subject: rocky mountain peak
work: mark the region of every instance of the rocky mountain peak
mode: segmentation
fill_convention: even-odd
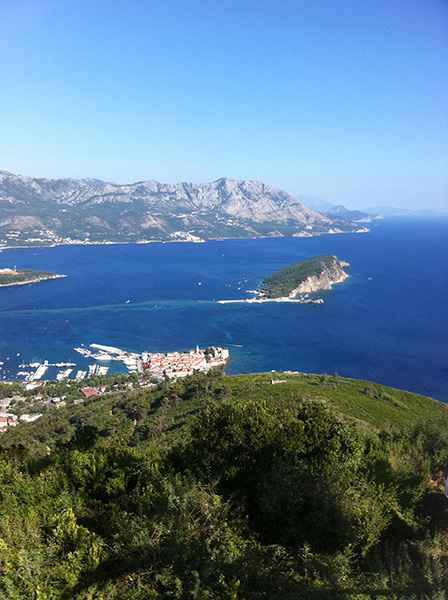
[[[2,209],[0,236],[4,243],[19,242],[26,245],[27,240],[35,240],[39,243],[89,240],[94,241],[135,241],[226,238],[283,235],[306,236],[359,230],[359,226],[326,217],[309,208],[286,192],[259,181],[234,180],[224,177],[210,183],[191,183],[167,184],[152,180],[122,185],[90,178],[81,180],[69,179],[53,180],[16,175],[2,171],[0,175],[0,205]]]

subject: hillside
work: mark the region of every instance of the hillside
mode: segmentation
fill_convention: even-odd
[[[299,295],[318,291],[331,289],[332,284],[343,281],[348,275],[342,269],[349,263],[341,263],[336,256],[330,255],[322,255],[294,263],[269,276],[264,279],[260,290],[261,294],[268,298],[295,297]]]
[[[338,376],[276,373],[226,377],[216,371],[175,382],[166,381],[153,389],[111,394],[58,408],[49,408],[36,423],[16,426],[0,437],[0,568],[0,596],[12,600],[36,597],[43,599],[195,598],[238,599],[300,598],[366,600],[373,597],[443,598],[448,584],[447,504],[440,488],[448,467],[448,407],[423,397],[362,381],[343,379]]]
[[[263,236],[306,236],[340,232],[368,231],[358,225],[342,220],[330,219],[310,209],[286,192],[255,181],[237,181],[225,178],[209,183],[164,184],[154,181],[141,182],[128,185],[121,185],[90,179],[78,180],[70,179],[52,180],[21,176],[0,170],[0,243],[11,245],[31,245],[59,243],[130,242],[163,240],[174,241],[198,241],[214,238],[255,238]]]

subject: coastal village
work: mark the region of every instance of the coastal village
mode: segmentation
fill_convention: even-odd
[[[124,351],[119,348],[91,343],[90,347],[98,351],[96,352],[84,347],[75,348],[75,351],[87,358],[91,358],[96,361],[104,362],[117,361],[122,362],[127,368],[129,372],[137,372],[142,375],[146,373],[160,380],[167,376],[172,377],[184,377],[190,374],[195,370],[204,371],[223,366],[229,358],[228,349],[212,346],[202,350],[196,345],[196,349],[183,352],[156,353],[144,352],[140,354]],[[89,375],[95,374],[103,367],[96,367]]]
[[[195,352],[194,349],[184,353],[175,352],[169,353],[143,353],[142,358],[144,362],[143,367],[154,377],[161,379],[167,376],[171,378],[185,377],[192,374],[195,370],[202,371],[207,371],[214,368],[224,367],[229,357],[229,350],[213,346],[202,351],[197,345]]]
[[[43,415],[39,410],[64,406],[67,402],[67,395],[49,395],[44,392],[46,385],[66,383],[68,389],[78,382],[81,386],[76,388],[77,395],[73,403],[80,403],[90,398],[121,391],[125,389],[132,390],[136,387],[143,388],[153,387],[166,378],[173,379],[182,378],[197,372],[206,372],[212,369],[223,368],[230,357],[228,349],[212,346],[202,350],[196,345],[196,349],[183,352],[144,352],[140,354],[124,351],[118,348],[96,344],[90,344],[94,351],[84,347],[74,349],[84,356],[98,362],[120,361],[127,367],[128,373],[116,374],[122,381],[111,386],[105,385],[92,385],[96,379],[107,374],[108,367],[99,364],[89,365],[89,374],[86,378],[87,371],[78,371],[74,380],[68,380],[72,369],[66,369],[57,375],[56,380],[40,381],[49,366],[48,360],[42,363],[32,363],[33,371],[22,371],[21,374],[26,378],[22,385],[26,395],[17,394],[0,400],[0,433],[7,431],[8,427],[14,427],[37,420]],[[75,365],[71,363],[57,363],[61,366]],[[2,383],[13,385],[13,381]]]

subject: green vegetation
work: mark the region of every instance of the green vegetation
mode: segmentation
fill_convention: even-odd
[[[351,600],[416,598],[444,599],[448,584],[448,503],[440,488],[448,469],[448,407],[430,399],[367,382],[326,375],[253,374],[228,377],[216,370],[206,374],[198,373],[181,381],[166,381],[152,389],[128,390],[47,411],[38,421],[12,429],[0,437],[0,597],[10,600],[111,599],[306,599]]]
[[[310,277],[319,276],[325,272],[330,272],[338,277],[343,273],[341,264],[337,257],[332,255],[322,255],[297,262],[284,268],[277,272],[265,278],[261,290],[267,298],[286,297],[296,288]]]
[[[21,284],[29,282],[42,281],[42,280],[51,279],[59,276],[52,272],[47,272],[36,270],[24,269],[26,270],[4,272],[0,272],[0,286],[7,286]]]

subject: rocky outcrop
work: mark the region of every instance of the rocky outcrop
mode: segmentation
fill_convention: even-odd
[[[299,295],[325,290],[330,290],[333,284],[339,283],[345,280],[348,276],[343,270],[342,266],[349,266],[349,263],[343,261],[339,262],[335,256],[335,261],[333,265],[329,266],[324,266],[322,271],[320,274],[309,277],[296,288],[290,292],[289,297],[293,298]]]

